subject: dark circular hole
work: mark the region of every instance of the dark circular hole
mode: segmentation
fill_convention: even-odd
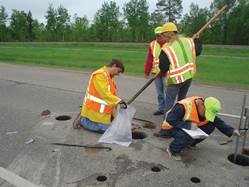
[[[158,167],[155,166],[150,169],[154,172],[160,172],[162,170]]]
[[[245,166],[249,166],[249,157],[239,154],[237,154],[236,159],[234,154],[231,154],[228,156],[228,160],[233,163],[238,165]]]
[[[191,182],[196,183],[200,183],[201,180],[197,177],[193,177],[189,180],[191,180]]]
[[[95,179],[98,179],[96,180],[102,182],[107,180],[107,177],[105,176],[99,176]]]
[[[58,116],[57,115],[56,120],[60,121],[64,121],[72,119],[71,118],[71,116],[65,115],[60,115],[62,116]]]
[[[134,132],[132,132],[132,139],[142,139],[146,138],[146,134],[142,132],[136,131]]]

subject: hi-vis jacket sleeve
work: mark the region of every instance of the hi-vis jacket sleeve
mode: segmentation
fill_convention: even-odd
[[[106,79],[105,75],[101,74],[97,74],[97,76],[96,74],[93,80],[93,83],[96,89],[100,95],[103,99],[104,100],[106,101],[108,105],[117,105],[121,100],[120,98],[113,94],[109,91],[108,90],[108,83]]]

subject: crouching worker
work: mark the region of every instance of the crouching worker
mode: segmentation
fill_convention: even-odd
[[[173,137],[174,139],[170,144],[167,150],[169,157],[173,158],[176,160],[181,160],[181,156],[180,154],[183,149],[189,147],[194,146],[205,139],[194,139],[184,131],[183,132],[182,128],[189,129],[195,129],[198,127],[207,134],[210,135],[214,131],[215,127],[224,134],[229,137],[230,137],[234,134],[239,136],[239,132],[225,123],[224,121],[217,117],[217,113],[221,111],[221,106],[220,101],[213,97],[208,97],[204,100],[203,98],[196,96],[187,98],[177,102],[166,114],[165,120],[163,122],[160,132],[160,136],[167,138]]]
[[[122,62],[118,60],[114,59],[107,65],[103,67],[92,73],[89,82],[86,92],[81,111],[79,121],[81,123],[74,123],[73,126],[74,128],[78,128],[82,127],[90,131],[102,133],[109,127],[114,116],[117,110],[117,105],[120,104],[122,108],[127,108],[126,103],[120,98],[117,95],[116,85],[114,80],[114,76],[118,76],[119,74],[124,72],[124,66]]]

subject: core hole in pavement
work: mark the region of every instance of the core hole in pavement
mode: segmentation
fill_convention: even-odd
[[[142,132],[137,131],[133,131],[135,132],[132,132],[132,139],[142,139],[146,138],[146,134]]]
[[[191,182],[196,183],[200,183],[202,181],[197,177],[193,177],[189,180],[191,180]]]
[[[162,170],[158,167],[155,166],[150,169],[154,172],[160,172]]]
[[[102,182],[107,180],[107,177],[105,176],[99,176],[95,179],[98,179],[96,180]]]
[[[65,115],[60,115],[62,116],[58,116],[57,115],[56,120],[60,121],[64,121],[72,119],[71,118],[71,116]]]
[[[235,155],[234,154],[230,154],[228,157],[228,160],[233,163],[238,165],[245,166],[249,166],[249,157],[241,154],[237,154],[236,158],[234,160]]]

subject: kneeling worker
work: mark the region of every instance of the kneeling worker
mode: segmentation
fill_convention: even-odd
[[[215,127],[224,134],[229,137],[230,137],[234,134],[238,136],[240,135],[238,131],[228,125],[222,120],[218,116],[217,118],[217,113],[221,111],[221,106],[220,101],[213,97],[208,97],[204,99],[195,95],[194,97],[187,98],[177,102],[166,114],[165,120],[164,120],[160,131],[160,135],[166,138],[170,138],[173,137],[174,139],[170,144],[167,150],[169,156],[177,160],[181,160],[180,152],[185,148],[189,147],[194,146],[205,139],[194,139],[181,128],[190,129],[195,129],[198,127],[208,135],[214,131]]]
[[[100,133],[103,133],[110,125],[117,108],[117,105],[120,104],[123,108],[127,107],[126,103],[120,98],[117,96],[116,85],[114,80],[114,76],[118,75],[124,72],[124,66],[122,62],[118,60],[114,59],[107,65],[103,67],[92,73],[89,82],[86,92],[81,111],[80,116],[80,124],[75,124],[73,128],[79,128],[80,126],[88,130]]]

